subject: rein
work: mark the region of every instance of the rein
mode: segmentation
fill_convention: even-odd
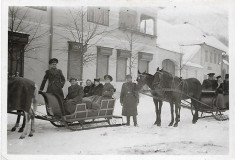
[[[214,108],[210,106],[192,97],[187,94],[186,94],[181,91],[177,89],[163,88],[161,89],[164,90],[166,92],[174,92],[179,93],[183,95],[184,95],[190,99],[197,101],[197,102],[206,106],[209,108],[213,108],[212,109]],[[164,101],[165,99],[164,98],[160,98],[156,96],[150,95],[146,93],[142,92],[140,92],[141,94],[149,96],[155,99]],[[155,90],[147,90],[145,91],[150,91],[150,92]]]

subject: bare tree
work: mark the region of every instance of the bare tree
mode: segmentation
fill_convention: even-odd
[[[81,50],[83,66],[89,64],[89,62],[93,62],[96,58],[96,53],[89,51],[90,48],[94,46],[104,37],[109,33],[116,29],[109,29],[112,28],[110,24],[109,23],[109,27],[104,25],[101,25],[97,23],[89,22],[87,17],[89,13],[88,12],[87,8],[81,7],[77,8],[69,8],[65,13],[67,20],[68,21],[62,24],[59,24],[59,27],[61,27],[65,29],[65,31],[69,34],[54,33],[56,34],[61,38],[67,40],[67,41],[78,42],[81,46],[82,44]],[[99,22],[103,17],[100,16],[96,21]],[[62,49],[58,49],[60,50],[67,51],[67,47]],[[106,14],[110,14],[108,13],[103,13]]]
[[[136,29],[136,28],[132,29],[123,29],[122,34],[121,34],[118,36],[112,35],[115,36],[121,42],[121,46],[117,46],[119,47],[130,52],[129,62],[128,64],[129,74],[133,75],[133,69],[136,68],[136,67],[138,63],[138,58],[139,52],[143,51],[144,47],[139,47],[137,46],[141,43],[145,44],[144,43],[140,37],[140,35]]]
[[[39,49],[45,46],[46,45],[41,42],[40,43],[40,39],[47,35],[48,31],[41,32],[41,28],[42,16],[37,20],[39,21],[35,21],[35,17],[33,22],[29,17],[30,13],[28,7],[18,7],[12,6],[14,7],[9,7],[8,15],[9,21],[8,20],[9,24],[8,30],[10,34],[8,35],[13,36],[8,38],[11,39],[13,38],[14,33],[22,33],[27,34],[29,35],[28,40],[28,41],[24,46],[23,50],[19,51],[23,53],[24,57],[29,58],[31,58],[40,61],[40,60],[34,57],[29,54],[32,50]],[[15,50],[17,44],[11,42],[9,45],[8,50],[8,54],[11,65],[10,74],[15,74],[16,76],[18,69],[19,65],[21,56],[17,53],[14,54]],[[16,65],[15,69],[13,69],[12,62],[15,61]],[[21,40],[21,37],[17,37],[19,38],[13,40],[17,42]]]

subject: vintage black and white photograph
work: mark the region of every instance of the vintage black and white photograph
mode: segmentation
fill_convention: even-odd
[[[172,1],[162,4],[131,3],[127,5],[101,4],[78,3],[57,6],[55,0],[53,5],[7,5],[7,15],[3,15],[7,22],[5,32],[7,38],[5,56],[5,68],[1,74],[6,76],[5,95],[6,104],[5,109],[6,121],[6,149],[8,155],[152,155],[229,155],[230,148],[229,127],[230,119],[229,108],[229,55],[229,5],[225,3],[202,3],[193,5],[189,3],[176,3]]]

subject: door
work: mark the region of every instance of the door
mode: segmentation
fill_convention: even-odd
[[[16,32],[10,32],[9,30],[8,35],[8,75],[11,76],[18,76],[23,77],[24,75],[24,55],[25,47],[28,42],[28,39],[29,35],[25,34],[18,33]]]

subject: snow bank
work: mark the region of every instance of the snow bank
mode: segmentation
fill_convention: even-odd
[[[7,149],[9,154],[217,154],[228,154],[229,146],[229,121],[217,121],[212,118],[200,119],[196,124],[192,124],[192,116],[190,110],[182,108],[181,111],[181,120],[177,128],[167,126],[170,121],[170,108],[168,103],[163,103],[162,114],[162,126],[158,127],[153,124],[155,120],[155,112],[154,105],[151,98],[149,97],[142,96],[138,108],[138,121],[139,127],[129,126],[131,127],[124,126],[112,128],[100,128],[96,129],[73,132],[64,128],[56,128],[46,121],[38,120],[36,122],[36,132],[33,137],[28,137],[22,140],[18,139],[20,135],[18,132],[11,132],[10,130],[13,126],[16,119],[16,115],[8,115]],[[118,99],[114,111],[114,115],[121,115],[121,106]],[[45,112],[44,106],[39,106],[39,112]]]

